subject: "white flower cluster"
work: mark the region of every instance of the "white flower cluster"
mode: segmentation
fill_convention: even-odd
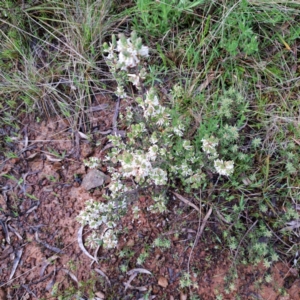
[[[148,91],[147,91],[145,100],[139,99],[139,105],[142,107],[144,116],[146,120],[150,120],[154,122],[158,125],[160,126],[165,125],[163,126],[168,126],[169,124],[170,115],[169,114],[164,106],[160,105],[158,97],[154,89],[152,88]]]
[[[107,228],[102,237],[103,246],[108,249],[115,248],[117,246],[118,242],[118,240],[114,231],[113,228]]]
[[[202,150],[207,154],[212,157],[214,157],[218,156],[216,149],[216,148],[218,144],[218,139],[217,139],[213,137],[209,137],[211,138],[203,139],[201,140],[203,144],[202,146]]]
[[[103,244],[103,247],[110,249],[115,248],[118,244],[118,240],[112,228],[106,228],[104,233],[101,236],[100,231],[101,230],[93,231],[87,238],[87,244],[92,248],[96,249],[99,245]]]
[[[214,162],[214,166],[216,170],[220,175],[229,176],[234,172],[234,162],[232,161],[225,161],[218,159],[217,158]]]
[[[183,136],[183,131],[184,133],[185,128],[183,124],[179,124],[178,126],[174,126],[173,130],[175,134],[176,135],[180,137]]]
[[[105,204],[101,202],[97,202],[92,199],[91,199],[86,202],[86,206],[84,211],[81,211],[77,219],[81,224],[85,225],[89,225],[90,228],[95,229],[99,228],[103,223],[108,223],[107,214],[112,213],[116,207],[117,206],[112,203]],[[112,223],[110,227],[111,227],[115,226]]]
[[[112,202],[105,204],[101,202],[97,202],[91,199],[86,202],[86,206],[84,210],[80,212],[76,220],[83,225],[88,225],[92,229],[98,230],[102,224],[106,229],[105,233],[100,238],[94,231],[91,236],[88,240],[90,246],[94,247],[101,239],[105,248],[114,248],[117,244],[117,239],[115,235],[113,230],[116,226],[116,224],[108,219],[108,215],[114,213],[116,209],[116,205]]]
[[[111,45],[104,44],[104,51],[108,53],[107,59],[112,61],[116,59],[115,51],[118,53],[116,64],[119,69],[123,70],[128,71],[128,68],[132,68],[138,65],[140,61],[139,57],[149,57],[149,50],[147,46],[143,46],[142,43],[141,38],[138,38],[135,32],[132,32],[130,38],[126,38],[124,34],[119,34],[119,40],[116,42],[114,36]]]
[[[101,160],[99,158],[95,157],[90,157],[87,161],[86,159],[83,161],[85,166],[91,168],[98,168],[101,164],[100,165]]]
[[[149,180],[146,180],[150,183],[152,182],[157,185],[166,185],[168,178],[166,172],[160,168],[154,168],[152,164],[155,160],[159,149],[156,145],[150,147],[147,152],[143,152],[142,150],[138,150],[134,152],[123,152],[119,157],[119,161],[122,167],[122,177],[127,178],[134,177],[136,182],[145,182],[146,178]]]
[[[202,146],[202,150],[207,154],[210,159],[214,160],[214,166],[216,170],[220,175],[229,176],[233,174],[234,170],[234,162],[232,161],[224,161],[220,159],[216,159],[218,158],[218,154],[216,148],[218,145],[219,140],[214,137],[209,137],[211,138],[203,139],[201,140],[203,144]]]

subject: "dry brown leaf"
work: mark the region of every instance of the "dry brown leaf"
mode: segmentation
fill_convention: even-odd
[[[164,288],[166,288],[168,285],[168,281],[165,277],[161,276],[160,276],[158,280],[158,285]]]

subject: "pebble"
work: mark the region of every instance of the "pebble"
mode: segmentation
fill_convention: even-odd
[[[88,190],[99,187],[106,183],[109,183],[110,181],[110,177],[106,175],[102,172],[98,170],[94,169],[92,169],[83,179],[81,186],[85,189]]]

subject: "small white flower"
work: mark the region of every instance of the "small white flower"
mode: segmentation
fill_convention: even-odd
[[[165,148],[161,148],[159,152],[162,157],[165,157],[167,152]]]
[[[159,168],[153,168],[151,175],[151,179],[154,181],[154,184],[159,185],[165,185],[167,183],[167,179],[168,180],[166,171],[163,170]]]
[[[117,246],[118,242],[117,238],[112,229],[107,229],[103,235],[102,238],[103,243],[104,247],[109,249],[114,248]]]
[[[184,125],[180,124],[178,126],[174,126],[173,131],[176,135],[180,137],[183,136],[183,131],[185,130]]]
[[[225,161],[218,159],[214,161],[214,166],[216,170],[220,175],[229,176],[234,172],[234,162],[232,161],[227,161],[223,162]]]
[[[158,141],[158,139],[156,135],[156,132],[153,132],[149,140],[151,144],[156,144]]]
[[[147,57],[149,56],[149,48],[146,46],[142,46],[140,50],[138,50],[138,53],[140,56]]]
[[[180,171],[183,176],[187,176],[192,175],[193,172],[190,168],[186,162],[185,162],[181,165],[180,170]]]
[[[150,147],[149,148],[147,155],[147,158],[150,160],[154,161],[156,158],[157,154],[159,150],[158,146],[156,145],[154,145]]]
[[[131,109],[131,107],[127,107],[126,110],[126,119],[129,123],[130,122],[133,120],[133,113]]]
[[[117,96],[123,99],[124,98],[128,97],[127,96],[126,92],[125,92],[123,87],[122,86],[118,86],[117,89],[116,93],[115,91],[116,96]]]
[[[194,147],[191,145],[191,142],[187,140],[184,140],[183,143],[183,148],[186,150],[190,150]]]
[[[206,139],[203,139],[201,140],[203,144],[202,146],[202,150],[207,154],[208,154],[208,158],[212,160],[216,159],[218,156],[218,154],[216,148],[218,144],[218,139],[212,136]]]
[[[128,74],[129,78],[130,77],[129,79],[132,83],[134,86],[139,87],[140,85],[140,78],[141,80],[140,76],[133,74]]]

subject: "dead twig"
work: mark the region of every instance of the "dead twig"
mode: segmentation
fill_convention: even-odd
[[[208,220],[212,212],[212,207],[210,207],[209,211],[208,211],[203,220],[200,228],[198,232],[197,233],[194,245],[196,246],[202,234]]]
[[[194,204],[182,196],[176,193],[177,192],[172,192],[177,198],[188,205],[192,207],[198,212],[200,213],[200,209]]]

